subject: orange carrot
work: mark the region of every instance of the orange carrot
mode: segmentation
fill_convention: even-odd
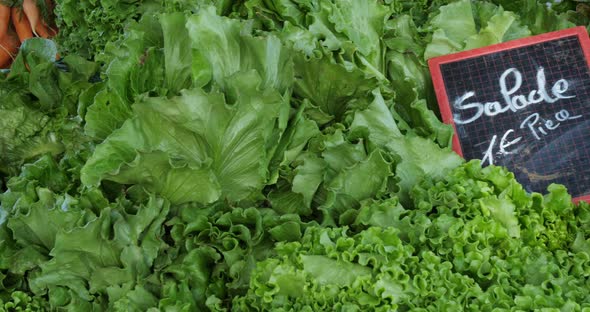
[[[10,15],[11,11],[10,7],[0,4],[0,36],[4,36],[8,31],[8,27],[10,20]]]
[[[15,56],[18,51],[19,42],[18,38],[14,32],[8,32],[3,35],[0,39],[0,68],[7,68],[13,61]]]
[[[35,0],[23,0],[22,8],[29,21],[33,34],[37,36],[39,36],[36,28],[41,18],[40,17],[40,12],[35,2]]]
[[[50,38],[51,36],[50,31],[45,25],[43,22],[44,21],[40,19],[40,21],[39,19],[35,28],[36,34],[36,35],[43,38]]]
[[[11,15],[12,17],[12,21],[17,34],[20,41],[23,42],[24,40],[34,37],[28,20],[26,16],[17,8],[13,6]]]

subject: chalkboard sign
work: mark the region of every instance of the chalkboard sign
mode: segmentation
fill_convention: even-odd
[[[545,192],[550,183],[564,184],[576,200],[590,200],[590,69],[588,61],[590,57],[590,40],[584,26],[530,37],[430,59],[429,65],[443,121],[452,125],[455,129],[453,149],[466,159],[481,159],[484,165],[494,164],[507,167],[529,192]]]

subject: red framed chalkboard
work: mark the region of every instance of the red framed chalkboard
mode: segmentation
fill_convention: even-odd
[[[437,98],[443,121],[454,126],[453,149],[465,159],[482,159],[484,165],[492,164],[504,166],[513,172],[520,183],[530,192],[544,192],[550,183],[564,184],[574,197],[574,201],[590,200],[590,41],[586,29],[582,26],[433,58],[428,61]]]

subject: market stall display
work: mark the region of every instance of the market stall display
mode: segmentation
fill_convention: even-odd
[[[0,310],[57,311],[529,311],[588,311],[590,307],[590,205],[585,202],[574,203],[565,186],[554,184],[541,192],[527,192],[507,168],[464,160],[452,150],[453,128],[441,121],[427,62],[434,57],[590,23],[584,2],[562,1],[549,4],[528,0],[504,1],[206,0],[56,0],[54,11],[58,34],[53,39],[31,38],[23,42],[8,71],[0,72]]]

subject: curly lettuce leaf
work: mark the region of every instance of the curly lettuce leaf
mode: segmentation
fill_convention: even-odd
[[[151,12],[163,10],[164,6],[163,1],[153,0],[140,0],[118,1],[111,0],[93,1],[87,1],[57,0],[55,8],[56,22],[60,31],[56,39],[60,46],[60,50],[66,54],[77,54],[88,59],[93,59],[103,51],[107,43],[115,41],[123,35],[125,28],[131,21]]]

